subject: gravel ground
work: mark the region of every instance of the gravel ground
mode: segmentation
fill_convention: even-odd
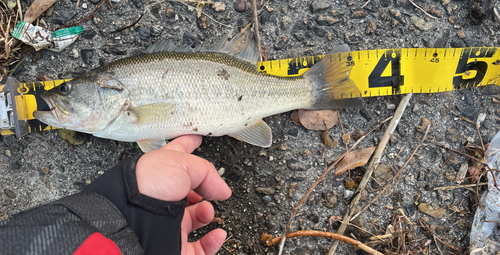
[[[327,53],[345,42],[354,50],[383,49],[388,48],[494,46],[498,44],[499,23],[491,17],[476,26],[469,16],[471,1],[429,0],[416,2],[438,18],[429,18],[406,0],[372,0],[360,13],[358,8],[365,3],[361,0],[333,1],[267,0],[259,13],[261,42],[270,60]],[[260,241],[261,233],[281,234],[294,207],[325,169],[323,147],[316,131],[310,131],[293,123],[288,112],[264,119],[273,130],[273,147],[266,149],[252,146],[228,137],[206,138],[195,154],[207,159],[224,172],[223,177],[234,192],[228,201],[213,202],[218,220],[191,235],[193,241],[211,229],[220,227],[228,231],[230,238],[219,253],[250,254],[277,253],[277,247],[263,247]],[[122,0],[112,9],[107,2],[91,20],[82,23],[86,31],[76,42],[61,52],[44,51],[29,56],[14,76],[22,81],[36,81],[38,76],[45,75],[52,79],[70,78],[103,64],[139,53],[155,42],[171,38],[179,45],[183,43],[210,46],[226,33],[234,33],[236,27],[245,27],[251,19],[250,3],[243,7],[240,0],[222,0],[226,10],[216,11],[207,5],[203,10],[205,14],[198,18],[194,9],[180,3],[133,0]],[[13,136],[0,137],[0,216],[6,218],[15,213],[77,192],[120,160],[141,153],[129,144],[82,135],[83,145],[69,145],[57,131],[30,133],[19,140]],[[476,192],[464,189],[437,192],[434,187],[457,185],[443,176],[440,166],[453,154],[427,142],[403,171],[398,183],[357,219],[354,224],[376,235],[384,234],[389,225],[399,216],[398,209],[402,209],[414,224],[397,223],[394,227],[406,231],[406,249],[416,251],[423,249],[427,240],[431,240],[430,254],[439,254],[431,235],[415,224],[420,220],[426,222],[442,240],[466,253],[469,245],[469,234],[476,205]],[[474,121],[479,114],[487,114],[480,131],[484,143],[490,142],[499,129],[498,113],[500,105],[492,102],[499,92],[497,86],[434,94],[414,95],[381,159],[391,172],[400,167],[411,153],[423,135],[417,128],[425,117],[432,122],[431,140],[460,151],[466,142],[481,145],[474,126],[453,116],[445,105]],[[328,227],[330,216],[343,216],[355,190],[349,183],[347,173],[334,179],[332,174],[314,190],[299,210],[291,229],[335,230],[341,225],[337,222]],[[393,115],[395,110],[388,105],[398,105],[402,96],[365,98],[363,108],[339,111],[346,132],[367,131],[379,121]],[[86,17],[96,8],[99,1],[85,0],[59,0],[42,19],[52,29],[72,23]],[[322,254],[330,248],[331,240],[314,237],[299,237],[286,242],[285,252],[291,254]],[[328,165],[336,160],[345,150],[340,126],[336,126],[328,131],[340,144],[326,151]],[[359,148],[376,146],[388,125],[384,125],[360,143]],[[388,254],[402,254],[399,239],[373,247]],[[453,159],[444,167],[445,175],[457,172],[463,163],[473,164],[461,156]],[[445,211],[438,218],[422,213],[416,205],[428,203]],[[349,226],[347,234],[365,242],[369,233]],[[366,169],[360,167],[351,171],[351,179],[358,183]],[[340,244],[337,254],[357,254],[350,245]],[[458,253],[438,242],[443,254]],[[362,199],[360,207],[366,204],[376,193],[368,193]],[[143,13],[142,19],[133,27],[114,33],[110,33],[134,23]],[[380,186],[374,181],[369,181],[367,189],[371,190]],[[23,10],[32,2],[22,0]]]

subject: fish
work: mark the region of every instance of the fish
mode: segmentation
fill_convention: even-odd
[[[91,134],[97,137],[127,142],[136,142],[144,152],[158,149],[171,139],[188,134],[196,134],[206,136],[220,136],[227,135],[250,144],[266,148],[272,146],[272,130],[262,119],[266,117],[296,109],[339,109],[363,105],[359,90],[350,77],[350,67],[346,54],[339,53],[349,51],[348,45],[341,45],[330,54],[325,56],[302,75],[295,77],[279,77],[260,72],[257,67],[259,52],[252,32],[247,31],[234,36],[230,41],[228,33],[210,49],[185,45],[178,47],[171,41],[162,41],[151,46],[142,54],[121,59],[92,70],[43,93],[42,97],[50,111],[34,111],[34,117],[47,125]]]

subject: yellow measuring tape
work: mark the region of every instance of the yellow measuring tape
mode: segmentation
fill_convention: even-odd
[[[475,48],[454,48],[392,49],[357,51],[342,53],[337,57],[347,58],[346,65],[351,67],[351,78],[357,86],[361,94],[351,97],[369,97],[413,93],[433,93],[493,84],[497,84],[500,76],[500,48],[490,47],[479,47]],[[33,111],[47,106],[40,97],[41,93],[62,83],[67,80],[55,80],[53,81],[18,84],[17,89],[22,91],[23,96],[15,96],[16,104],[23,104],[19,109],[26,109],[18,113],[18,121],[25,121],[29,132],[53,129],[33,118]],[[322,58],[324,55],[267,61],[258,63],[259,70],[272,75],[285,77],[300,76]],[[13,135],[16,131],[12,128],[1,128],[1,135]],[[0,90],[5,90],[4,86],[0,86]]]

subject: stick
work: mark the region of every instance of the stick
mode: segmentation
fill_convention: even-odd
[[[23,20],[22,6],[21,5],[20,0],[17,0],[17,4],[19,13],[20,20]]]
[[[353,220],[357,217],[373,203],[383,193],[392,182],[401,172],[408,163],[413,157],[418,150],[423,144],[427,136],[428,132],[430,128],[430,124],[428,124],[424,135],[419,143],[412,153],[403,165],[391,179],[389,180],[381,191],[366,205],[354,216],[353,216],[351,220]]]
[[[378,146],[373,155],[372,159],[369,164],[365,173],[356,191],[356,195],[349,206],[346,213],[343,218],[342,222],[350,222],[351,217],[354,213],[354,208],[356,204],[358,204],[365,189],[366,185],[370,179],[375,168],[378,164],[384,150],[389,140],[390,136],[394,131],[398,124],[412,96],[412,92],[404,96],[401,101],[397,109]],[[339,243],[337,240],[332,245],[328,254],[333,255]],[[347,228],[347,224],[342,223],[337,232],[339,234],[343,234],[346,228]]]
[[[361,249],[373,255],[384,255],[383,253],[379,252],[364,244],[358,241],[348,237],[334,233],[329,232],[319,231],[307,230],[309,231],[297,231],[286,234],[286,238],[292,238],[300,236],[309,236],[324,237],[341,241],[346,243],[351,244],[357,248]],[[282,236],[277,237],[273,239],[271,235],[263,234],[262,241],[264,241],[266,246],[271,246],[279,242],[282,238]]]
[[[252,0],[251,11],[252,9],[252,18],[254,26],[255,39],[257,43],[257,47],[259,52],[259,57],[261,63],[262,61],[262,51],[260,41],[259,28],[257,14],[258,14],[256,0]]]
[[[439,187],[433,189],[436,190],[451,190],[455,189],[460,188],[475,187],[476,185],[479,186],[486,185],[489,183],[476,183],[478,184],[474,184],[462,185],[451,186]]]
[[[295,215],[297,211],[301,205],[307,198],[308,196],[321,181],[333,168],[337,163],[341,160],[354,148],[369,134],[374,130],[381,126],[384,123],[392,118],[393,117],[391,117],[384,120],[376,126],[371,129],[364,135],[355,142],[352,147],[343,154],[329,167],[327,169],[318,179],[311,187],[308,191],[296,206],[293,208],[292,213],[288,222],[285,229],[283,236],[285,236],[286,237],[282,239],[280,243],[280,252],[277,254],[281,255],[288,232],[290,230],[291,224]]]
[[[409,0],[410,3],[423,12],[428,16],[434,19],[438,19],[437,18],[433,16],[428,13],[422,8],[416,4],[411,0]]]

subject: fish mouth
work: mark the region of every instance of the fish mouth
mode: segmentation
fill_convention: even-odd
[[[49,109],[49,111],[42,111],[38,110],[33,112],[33,114],[34,118],[48,125],[56,127],[63,128],[63,126],[59,119],[56,109],[56,108],[51,99],[45,96],[47,95],[43,94],[42,93],[41,98],[44,100],[47,105]]]

